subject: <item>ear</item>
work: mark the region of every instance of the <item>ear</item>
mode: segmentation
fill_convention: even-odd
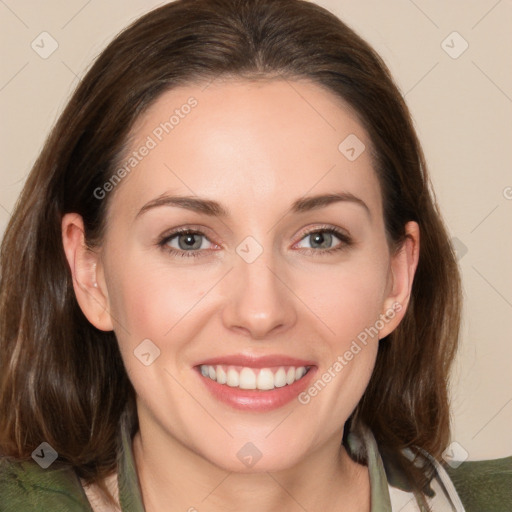
[[[405,315],[410,298],[414,276],[417,268],[419,257],[420,232],[418,224],[412,221],[407,223],[405,227],[406,236],[405,240],[400,248],[391,258],[388,286],[388,293],[385,298],[381,318],[384,318],[384,326],[379,332],[379,339],[383,338],[392,332],[399,324]]]
[[[83,221],[81,216],[75,213],[69,213],[64,215],[61,223],[63,247],[71,271],[74,291],[81,310],[92,325],[101,330],[106,331],[113,331],[113,325],[109,311],[108,294],[104,278],[101,260],[98,254],[86,246],[85,242]]]

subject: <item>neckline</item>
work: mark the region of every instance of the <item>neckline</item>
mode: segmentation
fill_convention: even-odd
[[[363,428],[356,434],[349,436],[348,441],[349,449],[353,450],[360,449],[361,445],[366,453],[370,484],[370,512],[392,512],[391,501],[385,469],[375,438],[369,429]],[[118,475],[117,474],[120,506],[123,512],[145,512],[139,478],[136,469],[132,446],[131,428],[127,422],[123,422],[121,428],[121,452],[119,456]]]

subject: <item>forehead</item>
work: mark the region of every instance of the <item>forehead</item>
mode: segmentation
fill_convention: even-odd
[[[273,204],[287,203],[307,194],[315,194],[333,191],[346,191],[363,197],[372,209],[380,210],[380,193],[370,154],[371,143],[357,116],[345,102],[319,85],[310,82],[278,79],[270,81],[229,80],[215,81],[209,84],[182,86],[163,93],[137,121],[133,127],[130,148],[119,166],[127,171],[115,192],[114,203],[120,203],[116,196],[122,196],[122,203],[133,212],[145,202],[163,193],[198,195],[225,203],[231,201],[248,209],[250,204],[261,209]]]

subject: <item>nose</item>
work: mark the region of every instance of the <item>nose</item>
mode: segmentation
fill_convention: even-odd
[[[229,278],[226,282],[226,300],[223,312],[223,321],[226,328],[242,332],[253,339],[263,339],[291,328],[297,322],[297,313],[296,308],[297,300],[292,290],[287,283],[286,275],[271,256],[271,251],[265,251],[254,261],[249,263],[242,258],[237,258],[233,269],[229,274]]]

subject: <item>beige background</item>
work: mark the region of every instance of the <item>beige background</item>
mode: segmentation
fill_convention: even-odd
[[[467,451],[470,459],[495,458],[512,454],[511,426],[512,422],[512,173],[512,67],[510,63],[512,12],[512,0],[449,1],[403,0],[320,0],[319,4],[334,12],[372,44],[388,64],[411,109],[426,154],[440,206],[459,252],[466,299],[463,330],[463,345],[458,357],[452,388],[455,454]],[[23,0],[0,0],[0,24],[2,64],[0,70],[1,147],[0,200],[0,235],[4,229],[24,181],[50,129],[85,69],[117,32],[138,16],[162,3],[148,0],[115,0],[104,2],[81,0],[49,0],[42,2]],[[44,60],[30,45],[45,30],[57,41],[58,49]],[[469,48],[458,56],[466,41]]]

